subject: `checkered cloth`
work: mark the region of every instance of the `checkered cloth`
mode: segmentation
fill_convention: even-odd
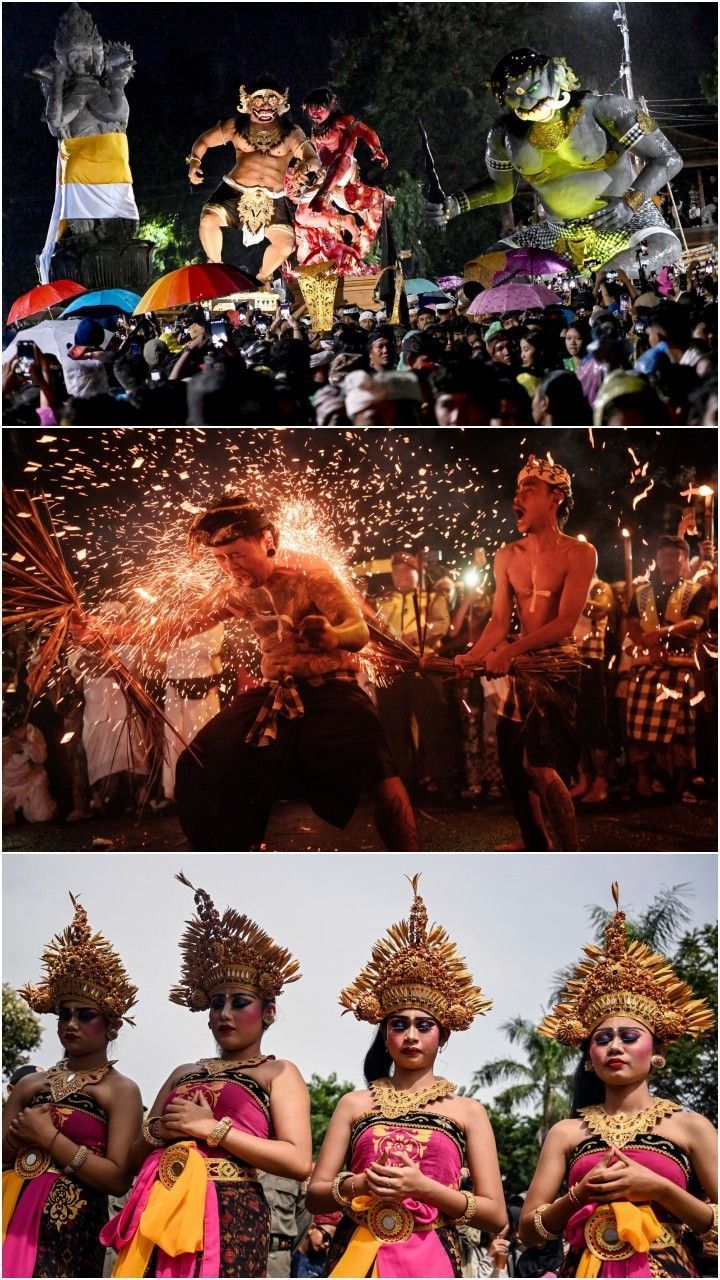
[[[261,747],[266,746],[277,739],[279,717],[283,715],[290,720],[298,719],[305,714],[300,688],[292,675],[286,674],[277,680],[263,682],[268,691],[255,720],[245,738],[246,744]],[[357,683],[357,677],[353,672],[337,671],[323,674],[300,682],[300,685],[318,686],[333,681]]]
[[[696,673],[692,667],[652,667],[634,668],[629,674],[626,710],[627,735],[630,741],[668,745],[678,738],[693,738],[696,712],[690,702],[696,691]]]
[[[547,218],[538,224],[522,228],[503,238],[500,244],[512,247],[532,247],[549,250],[554,249],[560,253],[569,254],[568,244],[584,233],[590,232],[585,249],[586,260],[596,262],[602,265],[626,250],[635,250],[647,235],[663,232],[670,236],[674,235],[652,200],[646,200],[622,228],[593,227],[596,215],[590,215],[586,218],[563,221]],[[652,266],[652,252],[649,260]]]

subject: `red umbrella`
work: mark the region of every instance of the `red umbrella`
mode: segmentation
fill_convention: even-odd
[[[254,280],[235,267],[221,263],[217,264],[195,264],[187,265],[164,275],[152,284],[138,303],[133,314],[138,315],[146,312],[166,310],[219,297],[256,290],[258,286]]]
[[[63,303],[74,297],[87,293],[86,287],[74,281],[68,280],[56,280],[44,285],[39,285],[16,299],[12,305],[7,317],[7,324],[11,325],[47,310]]]
[[[486,290],[473,299],[468,310],[469,314],[484,315],[509,311],[519,311],[545,308],[551,305],[560,305],[560,298],[543,284],[520,284],[506,283]]]

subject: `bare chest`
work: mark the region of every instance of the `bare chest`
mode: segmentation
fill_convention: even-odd
[[[507,138],[508,151],[518,172],[532,180],[551,166],[555,171],[564,168],[569,172],[575,169],[598,164],[608,151],[608,140],[604,131],[592,116],[585,111],[577,120],[566,137],[562,138],[560,129],[558,136],[553,136],[553,125],[537,126],[522,137],[509,134]]]

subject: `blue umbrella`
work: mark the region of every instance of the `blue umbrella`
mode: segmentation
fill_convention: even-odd
[[[113,288],[86,293],[73,300],[62,313],[62,318],[74,314],[86,314],[91,315],[104,314],[110,311],[118,311],[128,314],[132,314],[140,300],[140,295],[129,290],[117,288]]]
[[[406,294],[419,294],[431,292],[442,292],[436,283],[426,278],[416,278],[403,281]]]

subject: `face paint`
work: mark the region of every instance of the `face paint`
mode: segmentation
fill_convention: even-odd
[[[633,1019],[619,1015],[605,1020],[593,1033],[589,1050],[589,1056],[595,1072],[603,1082],[610,1083],[616,1079],[624,1082],[628,1079],[642,1078],[650,1072],[650,1060],[654,1051],[653,1034],[640,1023]]]
[[[234,1051],[240,1050],[258,1040],[264,1029],[262,1000],[250,993],[238,990],[230,990],[226,992],[217,993],[211,998],[209,1016],[209,1025],[215,1039],[222,1048]]]
[[[408,1068],[414,1068],[432,1066],[440,1046],[441,1028],[431,1015],[419,1010],[403,1010],[389,1017],[386,1024],[386,1040],[389,1053],[394,1062]]]
[[[103,1014],[95,1008],[76,1002],[65,1002],[58,1006],[58,1038],[70,1056],[81,1056],[105,1047],[108,1039],[108,1023]]]

